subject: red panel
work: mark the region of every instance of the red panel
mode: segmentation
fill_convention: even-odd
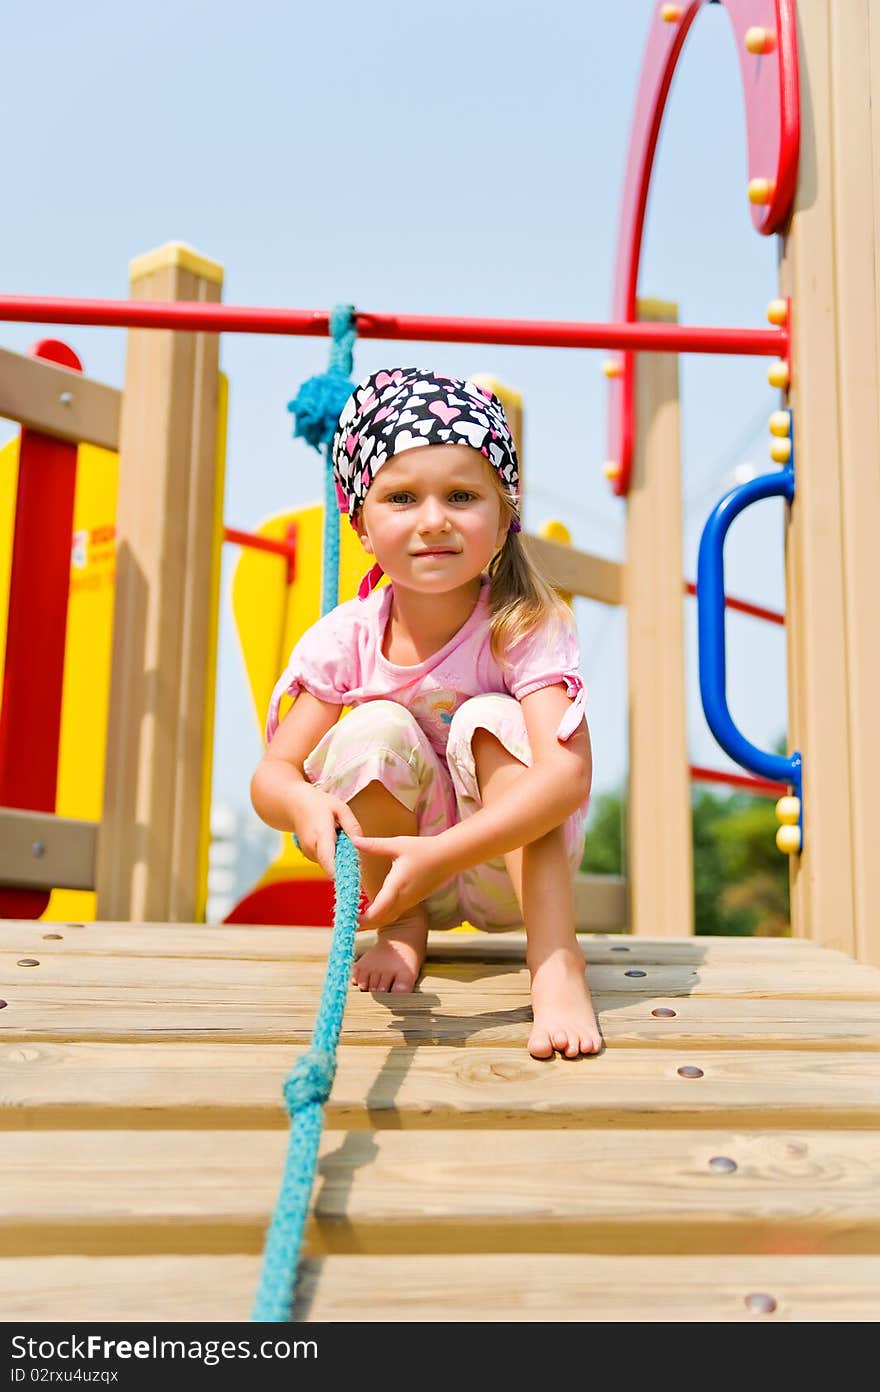
[[[0,709],[0,805],[47,812],[55,811],[64,659],[76,475],[77,446],[25,428],[21,432],[2,702]],[[38,918],[48,904],[49,891],[0,889],[0,917]],[[81,371],[83,365],[68,346],[53,340],[40,341],[32,350],[32,355]]]
[[[749,178],[768,178],[774,191],[767,205],[749,205],[754,226],[765,235],[776,231],[788,214],[795,191],[799,145],[799,87],[794,0],[722,0],[733,26],[743,85],[747,130]],[[663,3],[658,0],[648,33],[630,135],[621,208],[612,318],[616,321],[634,322],[642,237],[654,156],[671,81],[688,31],[705,0],[693,0],[681,6],[682,16],[676,24],[662,20]],[[635,361],[632,352],[621,353],[622,373],[609,381],[608,458],[620,467],[612,486],[619,497],[628,493],[632,465]],[[771,53],[756,55],[745,50],[745,32],[753,26],[770,31],[776,37]]]
[[[321,879],[307,879],[298,881],[277,881],[258,888],[243,898],[223,921],[227,923],[312,926],[333,927],[334,884],[330,881]]]

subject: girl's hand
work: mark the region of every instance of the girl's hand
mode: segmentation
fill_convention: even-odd
[[[315,787],[309,785],[297,789],[293,819],[298,844],[306,858],[320,865],[331,880],[335,873],[336,827],[341,827],[353,841],[362,836],[362,828],[347,803]]]
[[[360,917],[358,929],[379,929],[394,923],[409,909],[417,905],[447,882],[456,873],[438,844],[441,838],[404,836],[381,838],[352,835],[351,840],[359,852],[391,857],[392,863],[381,889]]]

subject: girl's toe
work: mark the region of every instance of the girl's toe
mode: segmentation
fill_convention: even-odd
[[[554,1051],[550,1038],[546,1030],[538,1030],[533,1033],[529,1040],[528,1047],[530,1054],[537,1059],[545,1059],[551,1057]]]

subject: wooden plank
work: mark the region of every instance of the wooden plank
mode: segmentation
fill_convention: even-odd
[[[592,1129],[586,1130],[441,1132],[396,1131],[324,1133],[313,1210],[306,1234],[307,1256],[321,1252],[412,1253],[520,1252],[639,1254],[759,1253],[783,1242],[800,1253],[880,1254],[880,1156],[875,1136],[856,1131],[712,1132]],[[139,1131],[65,1131],[62,1151],[47,1145],[44,1133],[9,1132],[4,1135],[4,1186],[8,1207],[0,1216],[0,1241],[6,1255],[177,1253],[259,1253],[277,1194],[288,1139],[282,1131]],[[712,1168],[712,1157],[728,1157],[737,1167],[733,1173]]]
[[[0,955],[0,989],[5,993],[66,987],[78,998],[97,987],[106,1002],[115,988],[141,997],[146,990],[173,999],[173,992],[192,991],[193,999],[205,999],[205,992],[228,990],[230,1002],[277,997],[317,1002],[327,969],[322,962],[168,958],[157,961],[143,957],[38,955],[20,959],[3,951]],[[587,974],[593,992],[601,996],[621,993],[636,998],[662,996],[732,996],[751,998],[838,1000],[880,1000],[880,969],[842,959],[820,969],[811,960],[758,969],[749,964],[662,965],[590,964]],[[448,962],[427,962],[418,983],[420,992],[445,997],[449,989],[473,995],[473,1009],[490,1008],[494,996],[518,993],[528,1000],[530,975],[526,966],[516,962]]]
[[[98,823],[12,808],[0,807],[0,884],[26,888],[61,888],[87,890],[94,888]]]
[[[73,443],[86,442],[114,451],[118,450],[121,392],[117,389],[85,377],[79,372],[0,348],[0,415],[32,429]]]
[[[66,923],[45,921],[0,920],[0,950],[14,954],[97,954],[166,957],[327,961],[332,935],[330,928],[147,923]],[[821,965],[853,959],[847,954],[819,946],[806,939],[708,936],[676,939],[634,938],[627,934],[580,936],[579,944],[587,962],[645,964],[751,963],[756,966],[811,961]],[[428,960],[524,961],[526,941],[524,932],[433,932],[428,935]],[[357,951],[375,943],[374,932],[357,934]]]
[[[691,792],[687,733],[684,640],[682,485],[678,361],[676,354],[638,354],[635,369],[636,417],[632,479],[626,501],[627,515],[626,543],[627,669],[629,724],[628,868],[630,899],[628,921],[634,935],[677,936],[694,932]],[[638,300],[637,318],[652,322],[677,322],[677,306],[654,300]]]
[[[595,1127],[864,1128],[880,1126],[880,1060],[871,1053],[794,1051],[608,1050],[595,1059],[539,1061],[497,1049],[343,1047],[324,1122],[327,1128],[510,1128]],[[173,1128],[178,1129],[287,1127],[281,1084],[304,1049],[277,1045],[148,1043],[21,1044],[0,1046],[0,1129]],[[681,1063],[703,1070],[701,1079],[680,1077]]]
[[[849,727],[846,550],[840,492],[843,461],[841,445],[841,331],[838,276],[842,249],[835,238],[835,127],[839,120],[831,78],[832,12],[840,8],[829,0],[801,0],[797,7],[802,121],[797,192],[780,263],[780,294],[792,299],[791,335],[792,383],[786,405],[793,407],[796,498],[786,524],[786,594],[791,597],[786,626],[789,709],[789,749],[800,751],[804,759],[806,835],[802,855],[791,858],[791,914],[794,933],[855,954],[857,950],[852,851],[854,842],[851,732]],[[852,221],[849,240],[870,239],[872,229]],[[861,146],[862,178],[869,176],[870,160]],[[870,109],[870,91],[853,92]],[[873,458],[872,445],[866,441],[865,459]],[[852,139],[844,124],[839,139]]]
[[[554,587],[578,596],[613,605],[623,604],[623,578],[625,568],[620,563],[581,551],[574,547],[529,533],[523,532],[522,539],[529,555],[540,567]]]
[[[21,986],[0,996],[0,1041],[55,1041],[198,1040],[206,1042],[308,1043],[314,1030],[317,1008],[314,990],[261,988],[256,999],[242,1000],[234,988],[151,990]],[[880,1049],[880,1015],[875,1001],[650,996],[637,1002],[623,994],[593,997],[603,1035],[609,1047]],[[524,1048],[531,1029],[532,1012],[524,993],[497,994],[484,1006],[472,987],[445,987],[442,1001],[435,993],[369,995],[353,989],[347,999],[341,1034],[342,1042],[406,1047],[417,1044],[496,1045]],[[672,1010],[672,1016],[655,1016],[657,1011]]]
[[[509,1255],[427,1256],[334,1256],[307,1259],[301,1264],[297,1314],[310,1322],[492,1321],[638,1322],[876,1322],[880,1316],[880,1258],[869,1256],[791,1256],[631,1257],[524,1253],[512,1261]],[[248,1321],[262,1270],[260,1256],[163,1256],[141,1257],[63,1257],[0,1259],[0,1304],[7,1320],[194,1322]],[[755,1293],[771,1294],[776,1308],[757,1314],[746,1302]]]

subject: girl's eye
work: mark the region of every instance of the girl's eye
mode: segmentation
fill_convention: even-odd
[[[466,490],[457,490],[449,496],[460,498],[465,498],[469,499],[477,496]],[[412,498],[411,494],[407,492],[399,492],[389,496],[388,501],[395,502],[403,498]]]

